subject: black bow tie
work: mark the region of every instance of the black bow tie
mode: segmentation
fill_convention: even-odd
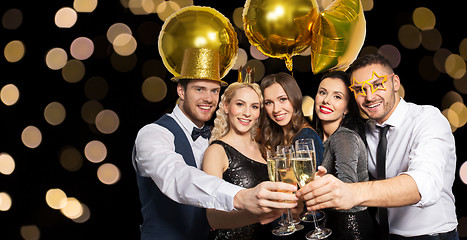
[[[201,136],[206,139],[209,139],[211,135],[211,133],[210,129],[207,125],[203,125],[205,126],[201,129],[194,127],[193,128],[192,134],[191,134],[193,141],[197,141],[195,140],[200,136]]]

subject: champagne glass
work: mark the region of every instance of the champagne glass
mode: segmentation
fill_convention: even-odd
[[[285,147],[280,150],[278,148],[276,162],[277,177],[279,181],[290,184],[297,185],[297,180],[294,173],[291,162],[291,158],[293,150],[293,147]],[[291,209],[287,209],[287,223],[288,229],[295,231],[303,230],[304,226],[295,221],[292,217]]]
[[[300,215],[300,220],[307,223],[317,221],[318,223],[324,220],[325,216],[324,212],[320,210],[315,210],[317,211],[305,211],[301,214]],[[311,152],[315,153],[313,138],[305,138],[304,139],[300,139],[295,142],[299,142],[300,145],[305,144],[306,144]],[[299,185],[301,188],[300,184]]]
[[[268,174],[270,181],[277,182],[278,180],[278,176],[276,166],[276,159],[278,158],[277,151],[268,149],[267,152],[267,164]],[[275,227],[272,231],[273,234],[277,236],[284,236],[289,235],[295,232],[291,228],[290,230],[286,224],[281,224],[282,218],[279,222],[281,226]]]
[[[316,170],[316,159],[314,146],[313,139],[300,139],[295,142],[295,150],[294,155],[292,159],[292,164],[295,175],[298,181],[299,186],[302,187],[313,180]],[[332,231],[327,228],[320,228],[316,219],[315,211],[311,211],[315,227],[314,231],[307,233],[306,239],[310,240],[319,239],[324,239],[331,235]]]

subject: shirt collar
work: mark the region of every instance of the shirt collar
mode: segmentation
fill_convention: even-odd
[[[175,108],[173,110],[173,114],[174,116],[180,123],[187,133],[188,132],[190,135],[194,127],[198,128],[182,111],[179,107],[178,103]]]
[[[368,123],[372,128],[375,128],[375,126],[383,126],[388,125],[396,127],[400,126],[403,122],[404,121],[404,117],[406,114],[408,110],[408,103],[401,97],[400,96],[400,100],[396,108],[392,113],[390,117],[382,124],[377,123],[377,121],[372,119],[369,120]]]

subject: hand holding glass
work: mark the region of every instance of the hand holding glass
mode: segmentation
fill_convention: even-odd
[[[314,146],[313,139],[300,139],[295,142],[295,151],[292,158],[292,164],[294,172],[298,182],[299,186],[302,187],[313,180],[316,170],[316,159]],[[307,234],[306,237],[308,239],[324,239],[331,235],[332,231],[326,228],[321,229],[318,224],[314,210],[311,213],[315,227],[314,231]]]

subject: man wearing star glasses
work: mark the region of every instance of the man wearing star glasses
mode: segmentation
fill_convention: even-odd
[[[448,121],[436,107],[409,103],[399,96],[400,80],[399,76],[395,75],[389,61],[379,54],[370,54],[357,59],[349,70],[351,89],[361,110],[369,117],[365,129],[368,154],[368,171],[374,180],[366,182],[352,183],[345,183],[328,174],[316,179],[297,192],[297,196],[305,200],[309,210],[316,210],[326,208],[347,209],[357,206],[379,207],[377,218],[380,225],[380,239],[459,239],[457,231],[457,220],[452,187],[455,176],[456,162],[455,141]]]

